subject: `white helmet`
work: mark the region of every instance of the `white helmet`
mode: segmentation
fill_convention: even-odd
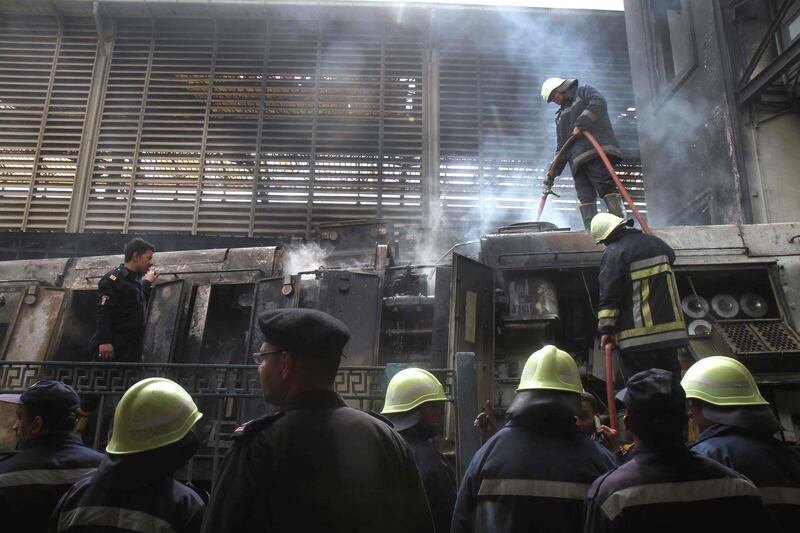
[[[560,92],[564,92],[569,89],[572,85],[577,83],[577,79],[566,79],[553,77],[545,80],[542,85],[541,94],[545,102],[550,102],[553,91],[557,90]]]

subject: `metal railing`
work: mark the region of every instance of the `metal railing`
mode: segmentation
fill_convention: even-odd
[[[179,383],[193,396],[204,416],[194,428],[201,440],[202,446],[179,477],[205,484],[214,479],[225,452],[231,444],[230,436],[235,429],[246,421],[268,413],[274,408],[264,402],[255,365],[235,365],[213,364],[77,362],[55,361],[0,361],[0,393],[20,393],[41,379],[55,379],[70,385],[81,395],[87,419],[86,429],[83,433],[84,441],[96,449],[103,450],[117,401],[132,384],[149,377],[164,377]],[[340,367],[334,385],[335,390],[351,407],[379,411],[383,403],[387,378],[387,367],[377,366]],[[455,400],[455,371],[451,369],[431,369],[432,373],[443,382],[448,399]]]

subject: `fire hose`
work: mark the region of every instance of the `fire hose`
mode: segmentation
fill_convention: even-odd
[[[582,135],[586,137],[595,149],[606,167],[620,193],[623,197],[634,216],[637,220],[644,233],[651,234],[650,228],[644,220],[627,190],[621,182],[605,152],[592,134],[586,130],[582,130],[578,133],[573,135],[567,139],[562,147],[556,155],[548,170],[548,177],[552,169],[559,165],[567,155],[569,149]],[[546,202],[548,196],[552,194],[558,196],[549,189],[543,193],[539,203],[536,222],[538,222],[544,209]]]
[[[651,231],[629,194],[616,173],[607,155],[601,146],[590,132],[582,130],[568,138],[556,155],[548,170],[548,177],[553,169],[561,164],[568,153],[569,149],[582,135],[586,137],[595,149],[609,172],[618,190],[625,200],[628,206],[645,234],[651,234]],[[600,347],[604,350],[606,377],[606,393],[611,427],[615,432],[618,428],[614,386],[613,381],[613,351],[616,343],[609,342]],[[558,196],[548,188],[543,193],[539,203],[536,222],[539,221],[545,206],[547,198],[550,194]]]

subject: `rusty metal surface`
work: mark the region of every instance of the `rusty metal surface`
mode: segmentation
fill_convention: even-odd
[[[164,363],[171,362],[172,354],[178,332],[177,324],[179,319],[182,307],[185,285],[184,280],[177,280],[172,282],[160,284],[152,288],[148,308],[148,314],[145,325],[142,360],[151,363]]]
[[[469,352],[476,354],[476,385],[479,405],[492,396],[494,373],[494,282],[492,270],[487,266],[462,256],[455,254],[453,258],[453,267],[451,285],[450,332],[448,366],[454,365],[456,353]]]
[[[52,338],[64,307],[65,293],[64,289],[52,288],[31,287],[23,297],[23,302],[13,328],[9,334],[9,340],[4,353],[4,358],[10,360],[31,360],[40,361],[46,359],[49,355]]]
[[[0,262],[0,280],[19,280],[34,279],[40,281],[43,285],[54,286],[60,285],[61,281],[64,277],[70,262],[69,258],[62,258],[58,259],[47,259],[31,260],[9,261]]]

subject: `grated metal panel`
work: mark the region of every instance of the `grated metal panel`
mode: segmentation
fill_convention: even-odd
[[[781,320],[759,320],[755,321],[719,321],[717,324],[725,339],[732,349],[734,354],[740,355],[785,352],[795,352],[800,351],[800,337]]]
[[[64,230],[72,195],[88,96],[97,46],[96,34],[91,19],[3,16],[0,20],[0,228],[34,230]]]
[[[87,207],[80,217],[81,231],[307,236],[316,224],[377,217],[402,225],[421,223],[428,187],[421,167],[429,136],[439,134],[440,151],[438,191],[444,219],[454,225],[481,222],[483,226],[530,220],[554,146],[553,107],[539,101],[538,85],[546,75],[574,75],[604,91],[622,146],[633,158],[619,169],[643,208],[641,172],[638,162],[630,76],[623,30],[600,32],[593,50],[543,48],[543,40],[520,37],[519,21],[559,24],[560,17],[540,11],[497,14],[488,11],[454,10],[430,18],[427,8],[399,17],[395,10],[378,8],[335,9],[300,12],[290,9],[266,10],[263,18],[115,18],[113,48],[106,79],[97,79],[92,94],[103,94],[95,146],[80,146],[97,47],[92,19],[4,16],[0,22],[0,192],[0,228],[63,231],[70,206],[80,149],[92,151]],[[566,196],[549,200],[546,219],[576,226],[571,178],[561,178],[555,189]],[[425,59],[434,50],[440,83],[428,96],[438,97],[439,116],[423,121]],[[574,13],[564,16],[579,27],[586,18]],[[622,27],[622,16],[602,17]],[[189,5],[170,15],[194,11]]]
[[[161,20],[156,22],[121,20],[118,25],[85,228],[89,230],[142,231],[146,230],[259,235],[308,234],[316,224],[348,219],[381,217],[408,222],[421,219],[422,83],[422,50],[417,33],[387,20],[378,26],[330,21]]]
[[[575,17],[565,24],[538,15],[522,14],[512,21],[502,15],[486,13],[478,23],[461,15],[452,15],[458,20],[443,22],[440,32],[440,204],[446,217],[481,223],[482,227],[531,220],[535,213],[546,172],[555,152],[555,105],[543,103],[538,90],[548,76],[574,77],[599,89],[606,97],[610,117],[620,144],[629,160],[618,166],[620,178],[629,189],[637,205],[645,214],[635,117],[635,106],[625,38],[608,39],[605,32],[582,34],[583,47],[568,38],[539,40],[533,37],[549,23],[569,35]],[[581,226],[573,183],[568,167],[556,183],[555,190],[562,198],[551,198],[543,218],[564,225]],[[598,45],[591,49],[592,40]],[[619,30],[624,36],[624,25]]]

